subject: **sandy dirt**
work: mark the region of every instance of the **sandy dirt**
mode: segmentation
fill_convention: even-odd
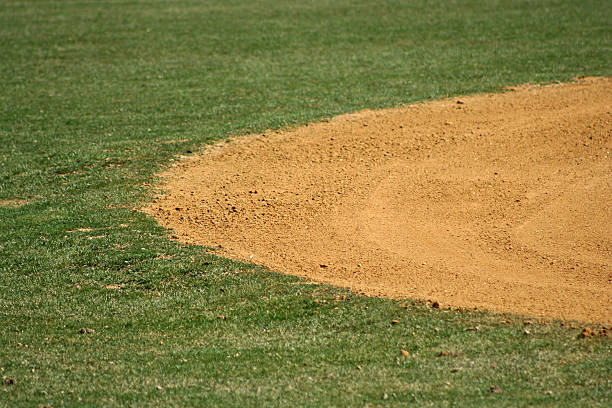
[[[369,295],[432,300],[444,306],[475,308],[533,316],[603,323],[612,323],[612,78],[588,78],[562,85],[513,87],[504,93],[461,97],[412,105],[384,111],[363,111],[295,129],[242,137],[213,146],[199,156],[186,158],[164,174],[164,191],[146,210],[165,226],[171,228],[179,241],[221,247],[216,253],[262,265],[279,272],[345,287]]]

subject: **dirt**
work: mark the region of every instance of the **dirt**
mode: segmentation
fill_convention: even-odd
[[[0,200],[0,207],[8,207],[17,208],[23,206],[28,202],[24,200]]]
[[[344,287],[368,295],[432,300],[442,307],[476,308],[538,317],[612,323],[612,78],[587,78],[567,84],[511,87],[500,93],[447,99],[380,111],[362,111],[290,130],[240,137],[214,146],[197,156],[187,157],[164,174],[163,194],[145,210],[173,231],[179,241],[220,248],[218,254],[263,265],[275,271]]]

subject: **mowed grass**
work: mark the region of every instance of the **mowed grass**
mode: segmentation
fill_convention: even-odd
[[[566,81],[581,75],[612,74],[612,4],[604,0],[480,1],[375,1],[371,0],[249,1],[22,1],[0,0],[0,407],[65,406],[455,406],[609,406],[612,399],[612,358],[610,337],[576,338],[582,326],[547,322],[529,325],[530,318],[431,308],[426,302],[396,301],[363,297],[340,289],[316,285],[217,257],[212,250],[175,243],[152,219],[134,210],[154,194],[155,174],[177,158],[227,136],[298,124],[364,108],[379,108],[450,95],[498,90],[502,86],[526,82]]]

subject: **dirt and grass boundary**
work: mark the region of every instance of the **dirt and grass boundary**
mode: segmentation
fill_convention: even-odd
[[[169,232],[145,215],[131,210],[152,199],[155,174],[181,156],[227,137],[310,123],[366,108],[377,109],[452,96],[494,91],[506,85],[570,80],[578,76],[611,76],[609,14],[600,0],[460,2],[342,0],[302,2],[277,1],[178,1],[86,2],[25,0],[0,2],[0,201],[24,205],[0,205],[0,407],[65,406],[407,406],[608,406],[611,398],[611,342],[601,335],[579,338],[583,326],[479,312],[436,309],[425,303],[372,298],[278,274],[215,256],[216,251],[168,240]],[[590,325],[591,333],[601,333],[601,326]]]

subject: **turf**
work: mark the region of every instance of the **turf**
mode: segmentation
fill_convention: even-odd
[[[304,123],[363,108],[379,108],[450,95],[499,90],[502,86],[526,82],[566,81],[581,75],[612,75],[612,6],[606,1],[324,1],[0,1],[0,400],[0,407],[39,406],[367,406],[529,406],[609,406],[612,396],[612,359],[610,338],[577,338],[580,327],[551,322],[525,325],[525,318],[431,308],[428,303],[367,298],[338,289],[316,285],[216,257],[213,250],[176,243],[151,218],[133,210],[155,193],[155,173],[179,157],[227,136]]]

